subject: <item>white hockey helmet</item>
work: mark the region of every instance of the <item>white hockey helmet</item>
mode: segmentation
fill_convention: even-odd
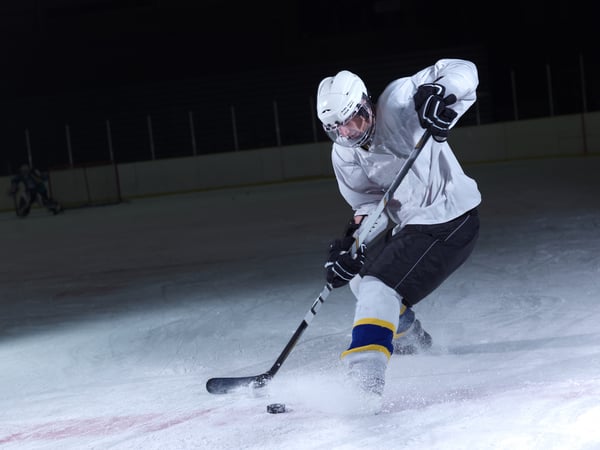
[[[372,137],[375,125],[373,107],[364,82],[355,74],[346,70],[342,70],[332,77],[326,77],[319,84],[317,95],[317,113],[325,131],[331,140],[343,146],[350,147],[360,147],[368,144]]]

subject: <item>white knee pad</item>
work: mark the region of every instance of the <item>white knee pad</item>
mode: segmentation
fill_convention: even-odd
[[[362,281],[362,276],[358,275],[353,278],[350,281],[348,285],[355,298],[358,298],[359,286]]]
[[[391,323],[396,331],[400,313],[401,297],[397,292],[375,277],[369,276],[362,277],[356,277],[351,283],[351,289],[357,299],[354,321],[355,323],[363,319],[372,318]]]

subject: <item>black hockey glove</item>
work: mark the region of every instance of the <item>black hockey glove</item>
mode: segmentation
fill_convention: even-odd
[[[447,106],[456,103],[456,96],[453,94],[444,97],[445,87],[436,83],[428,83],[419,86],[416,93],[413,98],[421,127],[428,130],[436,142],[443,142],[448,138],[449,128],[453,120],[457,117],[457,113]]]
[[[355,239],[351,236],[347,236],[341,239],[336,239],[331,242],[329,248],[329,253],[328,258],[324,266],[326,271],[326,280],[334,288],[342,287],[348,283],[361,269],[365,260],[365,245],[361,245],[354,258],[349,250]]]

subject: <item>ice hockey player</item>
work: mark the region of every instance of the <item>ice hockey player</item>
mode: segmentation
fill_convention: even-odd
[[[42,206],[46,208],[54,214],[57,214],[63,210],[61,205],[49,196],[45,183],[48,177],[37,169],[29,166],[29,164],[22,164],[18,173],[11,179],[11,183],[8,194],[15,197],[15,204],[17,215],[21,217],[27,216],[33,203],[36,201]]]
[[[330,242],[325,269],[327,282],[335,289],[348,284],[356,300],[351,342],[341,356],[351,381],[371,397],[380,398],[384,390],[387,365],[391,355],[426,351],[432,344],[431,336],[423,329],[412,308],[442,284],[472,253],[479,234],[478,206],[481,198],[477,183],[465,173],[447,141],[450,130],[475,101],[478,82],[477,68],[472,62],[459,59],[443,59],[411,76],[397,79],[388,84],[375,103],[360,77],[346,69],[319,82],[317,93],[317,113],[326,133],[333,142],[331,158],[340,193],[354,212],[341,237]],[[353,242],[352,234],[375,208],[425,130],[432,133],[413,165],[387,204],[382,231],[377,238],[370,237],[353,258],[349,249]]]

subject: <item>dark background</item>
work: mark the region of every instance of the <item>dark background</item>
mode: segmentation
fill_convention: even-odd
[[[65,148],[65,123],[69,126],[76,165],[107,160],[104,123],[110,118],[115,142],[115,159],[120,162],[149,159],[146,117],[151,114],[155,133],[156,158],[189,155],[188,113],[193,111],[200,154],[233,150],[231,108],[235,108],[238,138],[236,150],[276,145],[272,121],[274,100],[282,117],[282,145],[314,141],[309,102],[321,78],[345,67],[362,75],[375,96],[391,79],[408,75],[442,57],[463,57],[477,62],[480,72],[479,115],[465,118],[465,124],[515,119],[511,95],[511,70],[517,75],[521,118],[548,116],[547,68],[552,70],[554,114],[581,112],[584,102],[581,91],[583,61],[587,94],[585,101],[588,110],[600,109],[595,81],[599,72],[595,14],[578,2],[565,2],[557,6],[547,2],[504,2],[500,4],[387,0],[290,0],[273,5],[268,2],[228,2],[221,0],[24,0],[0,2],[1,71],[0,144],[2,154],[0,172],[9,173],[26,157],[25,129],[36,165],[50,167],[67,164]]]

